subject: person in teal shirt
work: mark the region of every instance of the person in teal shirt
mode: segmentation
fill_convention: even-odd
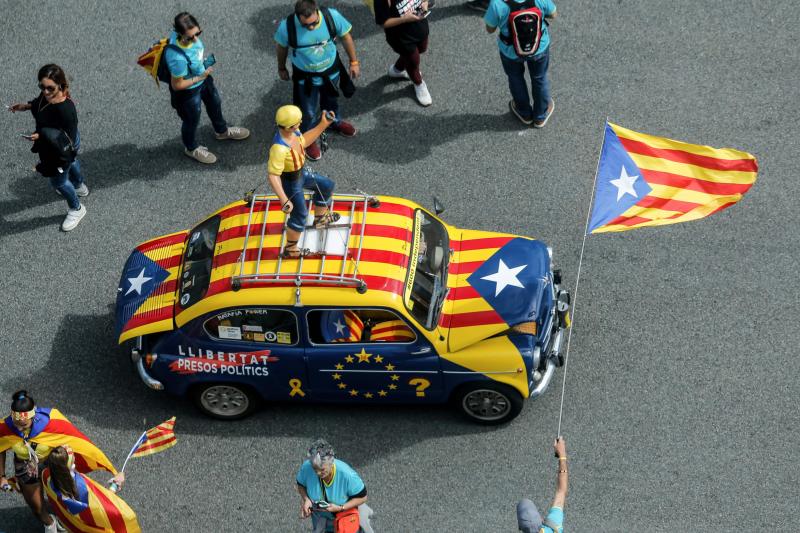
[[[523,533],[563,533],[564,507],[568,489],[568,473],[566,449],[566,444],[563,437],[558,437],[554,443],[554,452],[558,459],[557,482],[557,489],[552,504],[543,520],[534,503],[528,499],[521,500],[517,505],[518,529]]]
[[[350,123],[340,119],[338,97],[340,89],[347,97],[350,93],[344,88],[354,88],[351,79],[360,76],[360,66],[356,56],[355,45],[351,34],[352,24],[334,8],[318,8],[315,0],[298,0],[295,5],[294,14],[281,21],[275,33],[278,72],[280,79],[287,81],[291,78],[285,64],[291,54],[293,90],[293,103],[304,112],[300,130],[306,132],[315,126],[320,109],[333,111],[336,117],[330,129],[346,137],[353,137],[357,129]],[[339,59],[336,42],[336,38],[340,39],[349,58],[349,68],[344,68]],[[309,160],[319,160],[322,151],[316,142],[305,149]],[[288,26],[291,22],[293,32]],[[329,20],[332,26],[329,30]]]
[[[217,140],[244,140],[251,134],[247,128],[228,125],[223,116],[221,106],[221,99],[211,76],[214,67],[207,67],[204,58],[205,49],[200,37],[202,31],[195,17],[185,11],[177,15],[174,20],[174,29],[164,50],[164,59],[171,76],[170,91],[172,104],[182,121],[181,135],[186,155],[200,162],[209,164],[216,162],[216,156],[198,142],[196,134],[201,115],[201,102],[205,107],[215,132]]]
[[[333,532],[334,515],[342,511],[358,508],[361,529],[366,533],[373,533],[369,519],[373,512],[366,504],[367,498],[366,486],[355,470],[346,463],[335,458],[332,446],[323,439],[317,439],[309,447],[306,460],[302,464],[296,476],[297,490],[301,497],[301,518],[312,518],[313,533]],[[323,509],[317,502],[326,502]]]
[[[499,29],[498,43],[502,65],[508,79],[509,88],[512,98],[509,102],[509,109],[523,124],[541,128],[545,126],[554,109],[554,102],[550,95],[550,86],[548,76],[550,40],[550,34],[547,21],[555,18],[557,14],[555,5],[552,0],[534,0],[533,4],[540,10],[545,20],[542,24],[539,45],[534,55],[525,57],[518,56],[510,39],[508,20],[512,5],[517,9],[522,9],[527,0],[491,0],[484,18],[487,32],[493,33]],[[532,88],[529,94],[525,76],[525,67],[527,63]],[[531,106],[531,95],[533,99],[533,106]]]

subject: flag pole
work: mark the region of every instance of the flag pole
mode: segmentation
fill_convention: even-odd
[[[125,466],[126,468],[127,463],[135,451],[139,446],[142,442],[142,440],[146,435],[146,431],[142,433],[142,434],[131,449],[125,460],[121,469],[120,472],[124,472]]]
[[[597,178],[599,171],[599,166],[605,142],[605,131],[609,117],[607,117],[604,125],[601,146],[598,155],[595,174],[593,182],[589,208],[587,215],[580,254],[573,299],[572,302],[571,317],[564,363],[564,370],[562,378],[562,389],[558,422],[557,434],[557,438],[561,438],[561,430],[562,422],[566,380],[570,349],[572,332],[575,326],[575,320],[579,285],[586,240],[595,196]]]

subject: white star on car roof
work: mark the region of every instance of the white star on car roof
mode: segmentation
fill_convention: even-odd
[[[133,291],[136,291],[137,295],[141,295],[141,291],[144,284],[153,278],[144,276],[145,268],[142,268],[141,272],[137,277],[133,278],[128,278],[129,283],[131,284],[130,287],[125,294],[126,296]]]
[[[611,184],[617,187],[617,202],[626,194],[630,194],[635,198],[639,198],[634,188],[634,182],[640,177],[636,175],[631,176],[627,174],[626,169],[623,164],[621,171],[620,177],[614,180],[610,180]]]
[[[527,264],[512,268],[509,268],[500,258],[498,270],[496,273],[482,277],[481,279],[496,283],[495,292],[495,297],[497,297],[505,287],[510,285],[515,287],[524,288],[524,285],[518,280],[517,276],[523,269],[527,267]]]

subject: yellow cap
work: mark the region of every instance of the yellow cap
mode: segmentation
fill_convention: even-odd
[[[299,124],[302,119],[302,112],[299,107],[292,105],[284,105],[279,108],[276,113],[275,120],[278,126],[286,128]]]

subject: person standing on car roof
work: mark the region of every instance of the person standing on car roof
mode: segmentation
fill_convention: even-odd
[[[521,500],[517,505],[517,515],[519,531],[523,533],[563,533],[564,510],[568,487],[568,470],[565,439],[559,436],[554,443],[554,452],[558,459],[557,482],[557,489],[552,504],[543,520],[534,503],[528,499]]]
[[[36,123],[34,134],[24,137],[33,142],[31,151],[39,154],[40,162],[35,169],[42,175],[48,178],[55,191],[67,201],[68,213],[61,226],[62,231],[70,231],[78,225],[88,211],[79,199],[90,195],[76,155],[80,146],[80,135],[78,129],[78,119],[75,104],[70,97],[69,84],[64,70],[56,64],[48,64],[39,69],[38,76],[40,94],[28,103],[16,103],[8,107],[10,112],[31,111]]]
[[[432,104],[432,99],[427,86],[420,72],[420,55],[427,50],[429,30],[427,18],[430,0],[374,0],[375,23],[384,28],[387,43],[399,56],[395,63],[389,66],[388,72],[389,78],[400,79],[410,79],[414,85],[416,98],[420,105],[426,107]]]
[[[367,490],[365,484],[353,468],[343,461],[335,458],[333,447],[323,439],[316,439],[310,446],[307,453],[307,458],[301,466],[296,476],[297,490],[301,498],[301,519],[312,518],[313,533],[334,532],[334,521],[343,519],[348,515],[357,515],[360,528],[364,533],[374,533],[369,520],[374,511],[367,505]]]
[[[202,31],[196,18],[187,12],[181,12],[174,18],[174,28],[169,38],[169,44],[164,51],[164,58],[171,76],[170,91],[172,104],[182,121],[181,135],[185,154],[201,163],[212,164],[218,159],[208,148],[199,144],[196,135],[201,115],[201,103],[205,105],[207,114],[211,120],[217,140],[244,140],[251,134],[247,128],[236,126],[229,127],[222,114],[221,99],[211,75],[214,70],[208,59],[204,59],[204,46],[200,38]]]
[[[293,13],[280,23],[275,35],[278,71],[280,79],[287,81],[291,78],[285,64],[291,48],[293,103],[302,110],[303,116],[300,128],[301,132],[308,132],[315,121],[319,109],[331,110],[337,117],[330,127],[334,131],[346,137],[353,137],[357,132],[352,124],[340,119],[338,102],[339,90],[348,99],[355,91],[352,79],[360,77],[360,67],[351,33],[352,25],[336,9],[323,7],[319,8],[315,0],[297,0]],[[320,159],[322,150],[315,141],[306,148],[307,157],[313,161]],[[349,69],[344,66],[339,56],[336,43],[337,38],[341,39],[349,60]]]
[[[313,171],[304,164],[309,146],[313,145],[324,130],[335,121],[335,115],[330,111],[324,111],[319,123],[303,135],[300,130],[303,113],[296,105],[286,105],[279,108],[276,113],[277,130],[269,151],[268,170],[268,182],[279,198],[283,212],[289,214],[286,231],[286,242],[282,253],[284,257],[298,257],[303,254],[298,245],[300,237],[305,228],[308,212],[303,191],[305,189],[313,191],[314,216],[313,223],[314,228],[324,228],[339,220],[340,215],[331,210],[334,182],[327,177]]]

